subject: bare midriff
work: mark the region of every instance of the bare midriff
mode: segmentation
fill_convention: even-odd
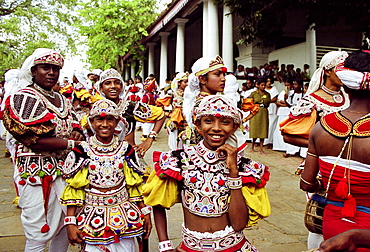
[[[227,213],[222,214],[221,216],[215,217],[204,217],[198,216],[188,211],[187,209],[183,208],[184,220],[185,227],[192,231],[205,232],[207,232],[212,233],[220,230],[224,230],[226,226],[231,226]]]

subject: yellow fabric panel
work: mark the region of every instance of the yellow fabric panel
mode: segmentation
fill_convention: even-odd
[[[316,114],[316,110],[313,110],[311,114],[311,115],[301,117],[296,119],[292,119],[289,117],[280,123],[279,125],[282,132],[284,135],[284,133],[292,135],[297,135],[308,139],[309,135],[310,132],[316,123],[317,118]]]
[[[88,123],[88,115],[84,115],[80,121],[80,124],[83,129],[90,129],[90,127]]]
[[[88,167],[84,167],[84,168],[77,172],[73,177],[66,179],[66,183],[67,183],[72,187],[77,189],[79,188],[83,188],[89,184],[89,182],[87,178],[88,172]]]
[[[61,204],[64,205],[75,205],[80,206],[84,205],[82,203],[85,199],[85,192],[84,188],[77,189],[72,187],[69,185],[67,185],[64,189],[60,198],[61,200]],[[77,202],[82,202],[80,203],[75,203]]]
[[[146,205],[157,206],[161,206],[165,208],[170,208],[176,203],[181,202],[181,199],[178,186],[178,182],[172,178],[168,178],[162,179],[157,176],[154,169],[149,177],[147,183],[143,186],[143,190],[144,202]]]
[[[142,196],[142,185],[143,181],[142,177],[138,173],[134,172],[132,168],[128,167],[127,163],[125,161],[123,169],[125,177],[126,183],[126,187],[128,191],[129,195],[130,198]]]
[[[105,99],[98,93],[94,94],[96,95],[90,97],[90,103],[93,104],[97,101],[103,99]]]
[[[269,216],[271,213],[271,209],[270,202],[268,196],[267,191],[265,187],[261,188],[256,187],[252,185],[248,186],[243,186],[242,189],[242,193],[246,203],[249,209],[249,220],[246,227],[249,227],[257,224],[258,221]]]
[[[87,166],[76,173],[76,175],[66,180],[68,184],[64,189],[61,196],[61,201],[63,202],[68,202],[64,204],[62,205],[69,205],[68,201],[72,201],[70,202],[76,201],[81,202],[85,200],[85,187],[90,183],[87,179],[88,170]],[[75,205],[75,203],[71,203],[70,205]]]
[[[150,105],[148,106],[152,109],[152,113],[151,117],[148,118],[144,120],[139,118],[139,117],[134,116],[135,120],[136,120],[140,122],[145,122],[156,121],[160,120],[164,116],[164,112],[162,108]]]

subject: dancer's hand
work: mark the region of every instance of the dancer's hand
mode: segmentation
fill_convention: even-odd
[[[147,138],[144,142],[138,145],[136,145],[132,146],[134,147],[136,152],[140,157],[144,157],[144,156],[147,151],[151,146],[153,141],[153,139],[149,138]]]
[[[144,239],[149,239],[149,237],[151,233],[152,226],[150,214],[148,214],[144,216],[144,229],[145,235]]]
[[[219,153],[223,152],[227,155],[226,162],[228,168],[230,172],[230,177],[236,177],[238,176],[237,157],[237,148],[232,146],[228,144],[224,144],[217,149],[217,153]]]
[[[84,239],[83,234],[82,236],[82,231],[81,231],[74,225],[71,224],[66,226],[68,234],[69,243],[72,245],[75,245],[75,243],[82,243]]]
[[[78,141],[82,141],[84,140],[84,136],[79,132],[74,130],[74,131],[71,132],[71,135],[69,139]]]

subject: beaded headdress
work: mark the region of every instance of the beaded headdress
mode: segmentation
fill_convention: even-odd
[[[105,117],[106,116],[112,116],[119,119],[120,115],[117,105],[112,101],[107,99],[102,99],[97,101],[96,101],[93,106],[89,113],[89,118],[93,118],[97,116]]]
[[[233,105],[231,101],[227,97],[223,95],[209,95],[202,99],[198,107],[193,110],[194,121],[198,120],[204,116],[227,117],[232,119],[237,124],[241,124],[242,119],[242,115],[239,109]]]
[[[46,52],[40,55],[34,59],[34,65],[41,64],[50,64],[59,66],[62,68],[64,64],[64,60],[62,56],[62,55],[55,51],[51,50],[50,51],[46,51]]]
[[[105,80],[110,79],[116,79],[120,80],[123,85],[124,82],[122,78],[122,77],[117,70],[113,69],[109,69],[105,70],[100,74],[99,87]]]
[[[314,73],[310,81],[308,89],[306,93],[307,95],[312,93],[316,91],[321,88],[321,87],[324,83],[324,76],[325,70],[329,70],[337,66],[338,65],[343,63],[348,56],[348,53],[344,51],[333,51],[326,53],[322,58],[319,65],[319,66]]]
[[[19,79],[18,83],[19,89],[22,89],[31,84],[32,84],[32,77],[31,68],[36,65],[39,64],[49,64],[56,65],[62,67],[63,67],[64,61],[63,57],[57,52],[51,49],[45,48],[38,48],[25,60],[19,72]]]

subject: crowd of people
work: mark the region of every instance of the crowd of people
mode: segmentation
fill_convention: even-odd
[[[71,83],[67,78],[60,79],[60,71],[64,65],[63,55],[51,49],[39,48],[25,60],[21,68],[7,71],[2,98],[2,120],[5,132],[6,145],[14,164],[14,179],[17,195],[15,202],[22,209],[21,218],[26,238],[25,251],[44,251],[49,242],[49,251],[67,251],[69,244],[81,244],[81,251],[148,251],[147,239],[151,234],[153,212],[159,251],[259,251],[244,235],[243,230],[272,214],[266,186],[270,178],[269,168],[262,163],[248,158],[245,151],[249,140],[251,152],[258,143],[260,155],[265,155],[264,144],[275,150],[284,151],[284,157],[307,151],[307,162],[301,163],[301,189],[312,193],[326,188],[326,204],[323,225],[323,243],[320,235],[310,233],[307,247],[329,252],[331,248],[367,246],[364,242],[353,242],[355,238],[362,241],[369,234],[360,230],[369,228],[366,180],[370,162],[363,148],[367,147],[369,102],[368,94],[370,53],[366,50],[349,55],[345,52],[330,52],[323,57],[319,67],[311,77],[308,64],[303,71],[291,65],[282,65],[279,72],[276,65],[264,64],[259,71],[247,69],[240,65],[234,74],[227,70],[220,56],[199,58],[193,65],[190,72],[177,72],[162,91],[151,73],[144,81],[140,75],[125,81],[116,69],[95,69],[87,74],[81,70],[75,70]],[[182,243],[175,247],[170,240],[165,211],[181,201],[185,220],[176,227],[182,231]],[[168,132],[168,152],[153,152],[153,170],[143,159],[162,127]],[[282,82],[286,86],[280,93],[273,82]],[[136,131],[142,132],[141,143],[134,142]],[[237,77],[246,77],[246,82],[239,88]],[[333,146],[326,148],[329,137]]]

